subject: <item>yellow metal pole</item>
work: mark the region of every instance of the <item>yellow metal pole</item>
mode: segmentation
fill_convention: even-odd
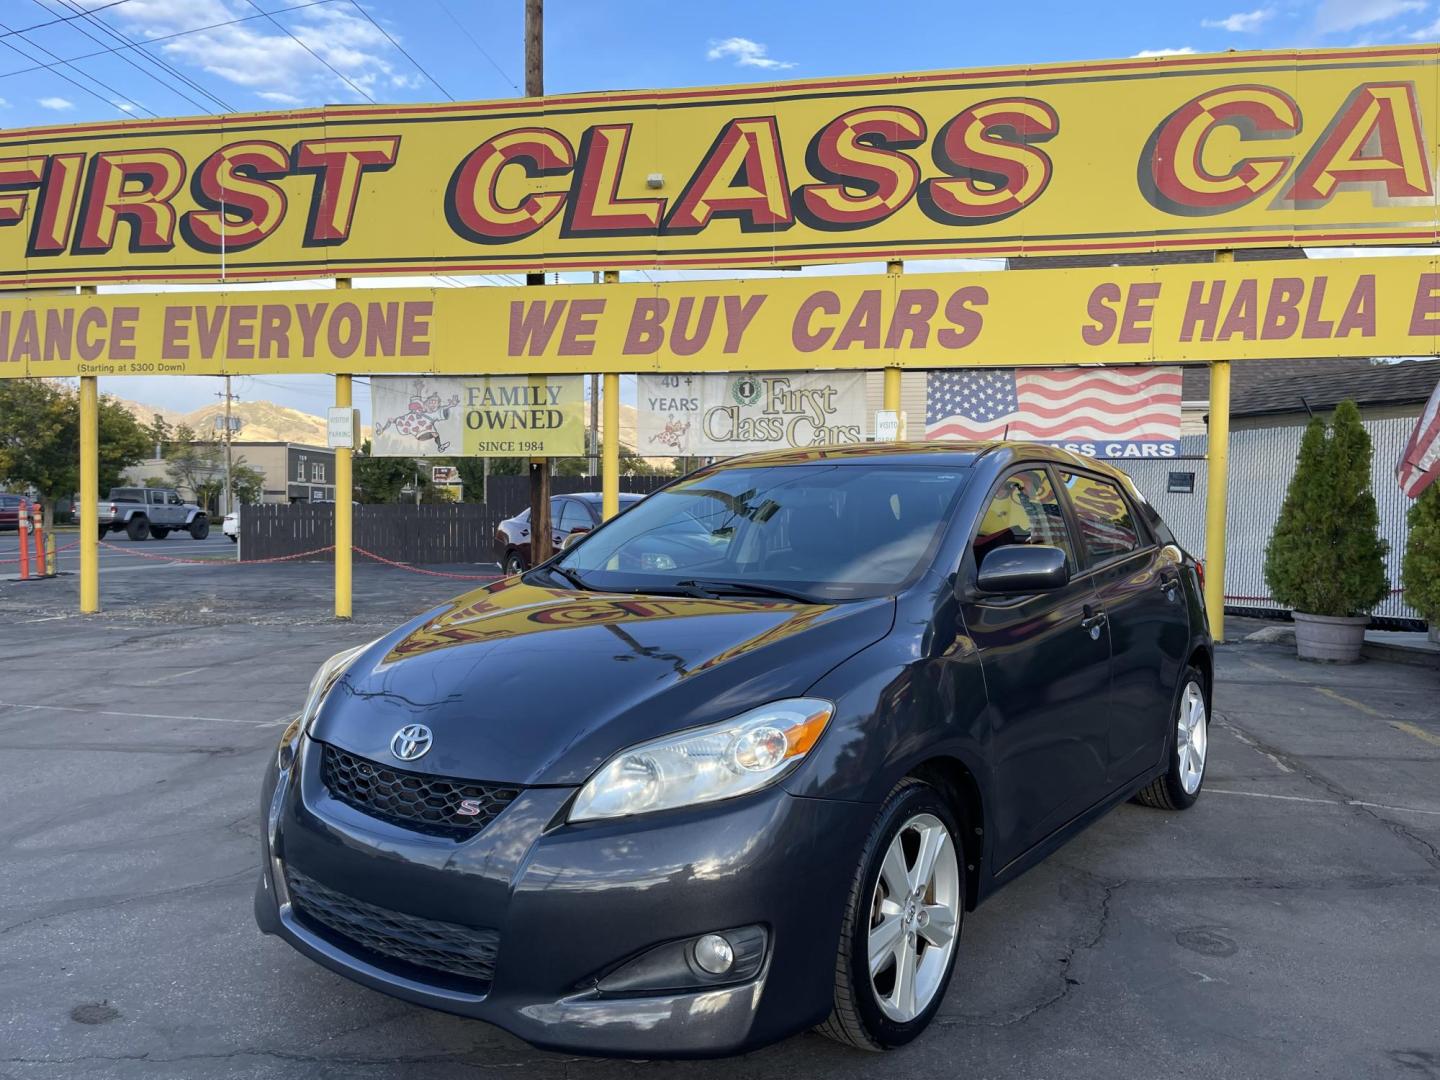
[[[1230,361],[1212,361],[1209,366],[1210,378],[1207,461],[1206,545],[1205,558],[1205,604],[1211,633],[1216,643],[1224,640],[1224,601],[1227,521],[1230,396]],[[1216,262],[1233,262],[1233,251],[1219,251]]]
[[[98,489],[98,377],[81,375],[79,380],[80,526],[79,542],[80,564],[80,612],[88,614],[99,611],[98,558],[99,495]]]
[[[335,545],[334,556],[335,578],[335,617],[348,620],[352,615],[352,508],[353,494],[352,449],[338,447],[335,451]],[[335,402],[337,408],[352,409],[352,377],[348,374],[335,374]],[[349,289],[351,283],[349,278],[337,278],[336,289]]]
[[[620,443],[619,434],[620,379],[618,373],[606,373],[603,377],[603,434],[601,467],[602,485],[602,520],[609,520],[619,513],[619,498]],[[619,280],[619,271],[604,271],[605,284],[617,284]]]
[[[335,570],[335,616],[347,620],[352,614],[352,449],[338,447],[335,451],[335,542],[334,560]],[[338,373],[335,377],[335,399],[337,408],[352,408],[352,376]]]
[[[901,369],[897,367],[886,367],[884,371],[883,393],[882,410],[899,413],[901,406]],[[887,263],[887,274],[892,277],[900,277],[903,272],[903,261],[890,259]]]

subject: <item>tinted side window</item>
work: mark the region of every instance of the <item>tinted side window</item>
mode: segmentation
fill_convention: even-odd
[[[1123,495],[1115,484],[1085,475],[1061,472],[1062,479],[1070,495],[1076,514],[1082,541],[1093,562],[1101,562],[1135,550],[1141,546],[1139,531]]]
[[[1070,566],[1075,567],[1074,550],[1069,536],[1059,498],[1052,486],[1049,473],[1041,468],[1014,473],[1002,481],[982,519],[974,543],[977,568],[990,551],[1007,545],[1026,544],[1055,546],[1065,550]]]
[[[592,523],[583,506],[575,500],[564,500],[561,505],[558,529],[567,533],[575,529],[589,529]]]

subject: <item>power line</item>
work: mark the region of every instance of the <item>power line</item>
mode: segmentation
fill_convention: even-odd
[[[156,57],[142,51],[140,55],[151,64],[168,72],[227,111],[234,111],[233,107],[166,61],[161,57]],[[135,39],[113,27],[90,11],[83,9],[77,0],[57,0],[64,7],[86,16],[86,21],[100,29],[116,40],[130,44],[136,44]],[[200,110],[208,113],[211,109],[137,63],[129,55],[119,54],[119,58],[139,72],[175,93]],[[105,45],[104,41],[92,34],[82,26],[74,27],[97,44]],[[43,7],[42,0],[33,0],[38,5]]]
[[[66,63],[123,52],[130,49],[144,51],[151,47],[168,41],[214,29],[268,17],[270,13],[262,11],[258,15],[246,16],[192,28],[136,42],[132,45],[121,45],[74,56],[48,64],[43,63],[9,72],[0,73],[0,78],[7,78],[44,70],[52,71],[60,63]],[[280,14],[336,2],[339,0],[308,0],[305,2],[277,10],[274,14]],[[34,62],[34,57],[27,57]],[[6,35],[0,35],[1,40]]]
[[[56,65],[44,65],[56,75],[81,91],[90,95],[105,104],[115,108],[124,115],[129,115],[129,111],[120,104],[121,101],[129,102],[154,117],[159,115],[136,102],[131,102],[130,98],[96,78],[82,72],[68,61],[63,60],[46,48],[30,41],[21,35],[23,40],[55,58]],[[64,64],[114,95],[114,98],[107,98],[55,68],[59,64]],[[23,58],[32,61],[36,58],[29,55],[8,40],[0,39],[0,43]],[[6,23],[0,22],[0,30],[12,30]]]
[[[427,69],[423,66],[363,8],[359,4],[356,0],[350,0],[351,6],[376,28],[387,40],[449,100],[453,102],[455,98],[430,73]]]
[[[12,30],[0,35],[0,37],[6,37],[14,35],[22,35],[30,31],[54,25],[66,23],[82,16],[80,14],[53,19],[16,30]],[[86,15],[130,2],[132,0],[111,0],[111,2],[103,4],[84,13]]]
[[[357,85],[333,66],[269,13],[260,8],[254,0],[247,0],[251,7],[266,17],[268,21],[283,32],[298,44],[308,53],[349,86],[369,103],[374,104],[374,98]]]
[[[197,108],[203,111],[210,111],[207,107],[176,88],[166,80],[161,79],[129,57],[121,55],[120,59],[167,90],[176,94]],[[90,32],[82,25],[74,25],[73,28],[90,40],[103,45],[103,41]],[[81,15],[89,15],[66,0],[60,2],[72,10],[78,10]],[[35,4],[48,13],[50,9],[46,7],[41,0],[32,0]]]
[[[471,43],[501,76],[517,93],[521,93],[521,88],[492,57],[452,12],[444,0],[436,0],[440,7]]]

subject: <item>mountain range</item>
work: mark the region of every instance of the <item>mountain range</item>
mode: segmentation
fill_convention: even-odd
[[[241,427],[234,434],[235,443],[276,441],[318,446],[327,446],[326,417],[263,400],[251,400],[232,403],[232,417],[239,419]],[[219,402],[186,412],[116,397],[117,402],[134,416],[143,425],[148,426],[158,414],[173,428],[186,424],[201,437],[212,435],[219,439],[225,404]],[[620,435],[622,444],[634,448],[637,437],[637,409],[623,402],[620,406]],[[369,438],[369,427],[363,428],[363,437]]]

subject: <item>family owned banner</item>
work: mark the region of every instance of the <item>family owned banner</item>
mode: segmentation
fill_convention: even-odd
[[[374,377],[371,381],[373,433],[372,452],[377,456],[576,456],[585,453],[585,400],[581,376],[468,376],[464,377]]]
[[[720,456],[772,449],[788,449],[862,442],[865,438],[865,372],[792,373],[782,372],[741,372],[715,374],[639,375],[638,452],[643,456]]]

